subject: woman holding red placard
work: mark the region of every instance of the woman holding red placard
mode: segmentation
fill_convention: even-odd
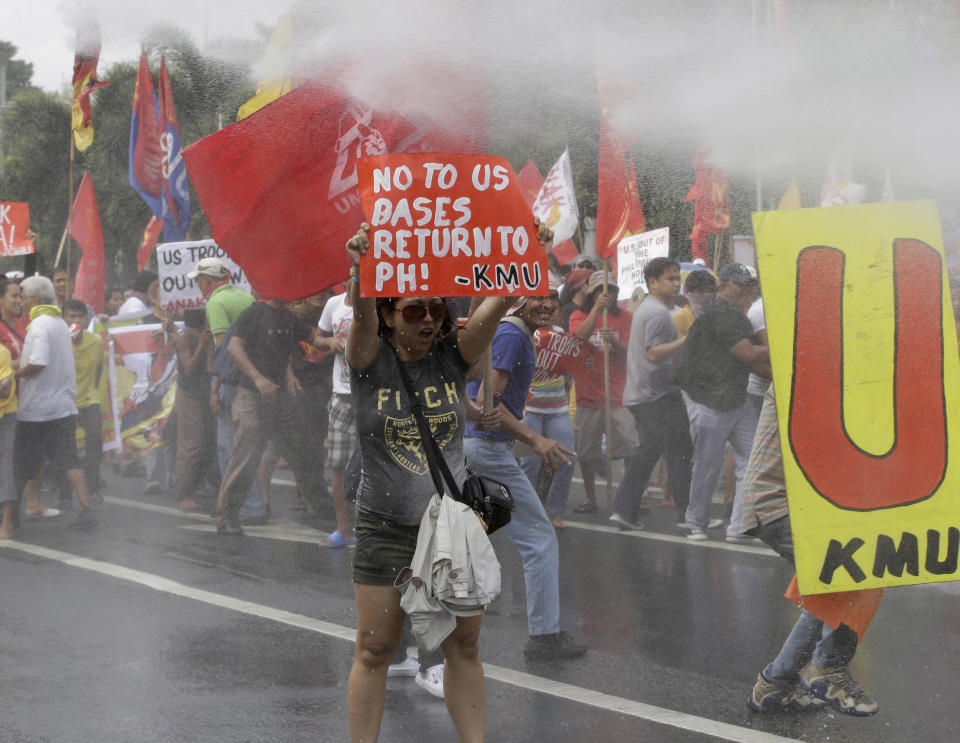
[[[354,317],[346,347],[353,394],[357,402],[359,433],[364,464],[358,496],[357,543],[353,577],[358,614],[356,650],[348,686],[350,724],[353,741],[374,741],[378,737],[384,705],[387,670],[399,642],[405,615],[400,606],[401,593],[393,586],[398,573],[412,563],[422,516],[436,489],[424,456],[411,407],[401,380],[399,365],[403,366],[431,420],[432,433],[455,479],[461,484],[466,476],[463,442],[468,397],[465,392],[466,374],[491,341],[501,317],[515,300],[507,297],[485,297],[463,328],[453,329],[445,301],[440,297],[362,298],[359,289],[359,261],[368,247],[367,224],[346,245],[353,265],[351,289]],[[485,684],[478,648],[482,615],[457,617],[456,627],[441,644],[445,658],[444,689],[447,706],[461,741],[483,741],[485,726]],[[485,424],[497,417],[487,415]]]

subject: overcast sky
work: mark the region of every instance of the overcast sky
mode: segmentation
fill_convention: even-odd
[[[209,39],[224,37],[256,38],[255,22],[259,21],[269,26],[274,25],[289,5],[288,0],[266,4],[261,0],[92,0],[100,22],[102,35],[101,72],[118,61],[134,60],[138,57],[140,36],[146,28],[156,23],[172,23],[187,30],[202,48],[205,31]],[[34,64],[33,83],[46,90],[59,91],[71,83],[75,33],[67,14],[79,4],[78,0],[24,0],[20,2],[3,2],[0,12],[0,40],[12,42],[18,49],[18,58]]]

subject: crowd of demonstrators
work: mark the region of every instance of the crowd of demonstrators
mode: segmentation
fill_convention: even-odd
[[[576,511],[580,513],[589,513],[598,511],[595,483],[596,474],[604,459],[603,445],[606,429],[607,390],[609,392],[610,436],[606,443],[607,454],[610,459],[624,459],[630,456],[637,443],[636,430],[633,418],[623,405],[623,392],[626,379],[626,358],[632,320],[630,313],[617,304],[619,289],[613,281],[606,278],[604,272],[598,271],[592,274],[585,288],[585,296],[582,306],[570,315],[569,332],[575,337],[590,344],[599,351],[606,348],[608,354],[609,388],[605,384],[605,375],[592,372],[575,376],[577,456],[583,478],[586,500]],[[624,523],[624,527],[633,527],[634,523]]]

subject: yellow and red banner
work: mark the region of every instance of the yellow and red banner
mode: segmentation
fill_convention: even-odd
[[[360,290],[362,296],[460,296],[515,295],[540,296],[548,293],[546,252],[537,239],[533,216],[512,168],[505,159],[487,155],[434,153],[424,154],[382,155],[360,159],[358,166],[360,201],[370,226],[370,246],[360,263]]]
[[[799,590],[805,595],[958,579],[960,523],[960,359],[945,266],[939,217],[934,202],[904,202],[756,213],[753,218],[777,403],[780,435],[795,544]]]

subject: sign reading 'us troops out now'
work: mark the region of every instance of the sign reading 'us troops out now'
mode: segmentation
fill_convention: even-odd
[[[794,539],[800,594],[814,594],[960,579],[960,363],[937,209],[933,202],[904,202],[757,213],[753,217],[777,403],[778,422]]]

